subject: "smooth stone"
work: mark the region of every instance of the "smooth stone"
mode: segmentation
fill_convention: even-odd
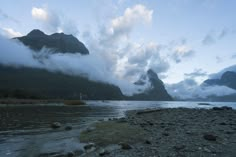
[[[206,140],[211,141],[216,141],[216,138],[218,138],[214,135],[210,134],[206,134],[202,137]]]
[[[122,143],[118,144],[122,147],[120,148],[126,150],[132,149],[132,148],[129,144],[125,143]]]
[[[51,125],[52,128],[55,129],[60,128],[62,126],[61,123],[57,122],[53,122]]]
[[[96,146],[95,145],[94,143],[89,143],[83,147],[85,148],[83,149],[88,150],[92,148]]]

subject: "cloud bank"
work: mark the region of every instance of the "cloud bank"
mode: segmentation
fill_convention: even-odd
[[[147,87],[140,88],[129,82],[123,79],[117,79],[114,74],[109,68],[106,58],[104,58],[98,54],[93,53],[93,54],[82,56],[78,53],[74,54],[66,53],[53,53],[48,49],[43,49],[39,52],[34,52],[16,40],[8,39],[4,37],[0,36],[0,45],[2,49],[0,52],[0,64],[17,67],[31,67],[36,68],[45,69],[52,72],[61,72],[70,75],[80,75],[87,77],[91,80],[114,84],[120,87],[123,93],[127,95],[132,95],[133,93],[140,92],[139,90],[143,90]]]
[[[196,81],[192,79],[186,79],[176,84],[166,85],[166,86],[168,93],[177,99],[193,99],[202,98],[202,99],[206,98],[210,96],[223,96],[227,95],[234,94],[236,93],[236,90],[234,90],[225,86],[202,86],[198,85]]]
[[[11,38],[23,36],[20,32],[16,31],[11,28],[5,28],[5,27],[1,29],[5,32],[2,33],[9,38]]]

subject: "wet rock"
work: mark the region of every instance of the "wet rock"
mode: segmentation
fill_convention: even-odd
[[[165,136],[169,136],[169,133],[164,133],[161,135]]]
[[[151,144],[151,143],[148,139],[147,141],[146,139],[145,144]]]
[[[65,129],[67,131],[72,130],[72,126],[66,126]]]
[[[222,108],[218,107],[214,107],[211,109],[216,110],[224,110]]]
[[[198,105],[210,106],[212,104],[206,103],[198,103]]]
[[[119,144],[121,147],[121,149],[128,150],[132,149],[132,148],[129,144],[125,143],[121,143]]]
[[[95,148],[95,144],[93,143],[88,143],[88,144],[84,146],[85,151],[86,150],[89,150],[93,148],[94,146]]]
[[[185,149],[186,146],[184,145],[177,145],[179,146],[175,146],[173,147],[175,151],[180,151],[184,149]]]
[[[102,148],[99,152],[99,156],[102,156],[110,154],[107,150],[103,149]]]
[[[233,110],[232,107],[224,106],[220,108],[224,109],[222,110]]]
[[[206,134],[202,137],[206,140],[211,141],[216,141],[217,137],[217,136],[210,134]]]
[[[216,110],[233,110],[232,107],[224,106],[220,107],[214,107],[211,109]]]
[[[123,117],[124,118],[120,118],[116,121],[122,123],[127,122],[127,119]]]
[[[70,153],[67,153],[67,157],[74,157],[76,155],[72,152],[68,152]]]
[[[224,122],[222,122],[218,124],[222,125],[226,125],[226,123]]]
[[[60,128],[62,126],[61,123],[57,122],[53,122],[51,125],[52,128],[55,129]]]
[[[87,132],[91,132],[95,130],[97,128],[93,127],[88,127],[88,129],[87,127],[85,131]]]

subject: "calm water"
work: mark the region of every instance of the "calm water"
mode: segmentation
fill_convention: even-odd
[[[57,118],[55,120],[60,122],[69,123],[74,127],[71,131],[65,131],[62,129],[58,131],[52,130],[48,125],[50,122],[45,119],[40,125],[34,125],[32,124],[37,123],[37,119],[32,118],[30,121],[32,123],[26,123],[30,126],[25,126],[25,128],[16,129],[5,131],[0,131],[0,157],[25,157],[29,156],[31,157],[36,156],[41,153],[62,152],[66,152],[75,150],[80,148],[84,145],[79,143],[79,131],[84,128],[89,124],[97,120],[110,118],[117,117],[123,117],[126,111],[130,110],[134,110],[150,108],[174,108],[178,107],[197,108],[211,108],[215,106],[228,106],[232,107],[236,110],[236,102],[209,102],[208,105],[198,105],[202,102],[173,102],[151,101],[87,101],[88,105],[84,106],[79,106],[75,114],[74,112],[72,117],[71,114],[62,110],[53,112],[50,113],[51,118]],[[63,106],[63,104],[42,104],[38,106]],[[15,105],[1,105],[0,109],[7,107],[11,107]]]

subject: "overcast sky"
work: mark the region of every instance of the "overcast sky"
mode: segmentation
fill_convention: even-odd
[[[18,1],[12,0],[0,0],[0,33],[5,36],[12,37],[25,35],[33,29],[37,28],[48,34],[62,31],[68,34],[73,34],[87,46],[91,53],[104,53],[105,57],[109,58],[115,73],[118,77],[129,78],[151,68],[157,72],[164,82],[170,84],[179,82],[187,78],[193,78],[200,83],[201,81],[206,79],[210,74],[215,73],[227,67],[235,64],[236,60],[236,22],[235,18],[236,12],[236,0],[150,0],[146,1],[138,0],[72,0],[68,1],[62,0],[22,0]]]

